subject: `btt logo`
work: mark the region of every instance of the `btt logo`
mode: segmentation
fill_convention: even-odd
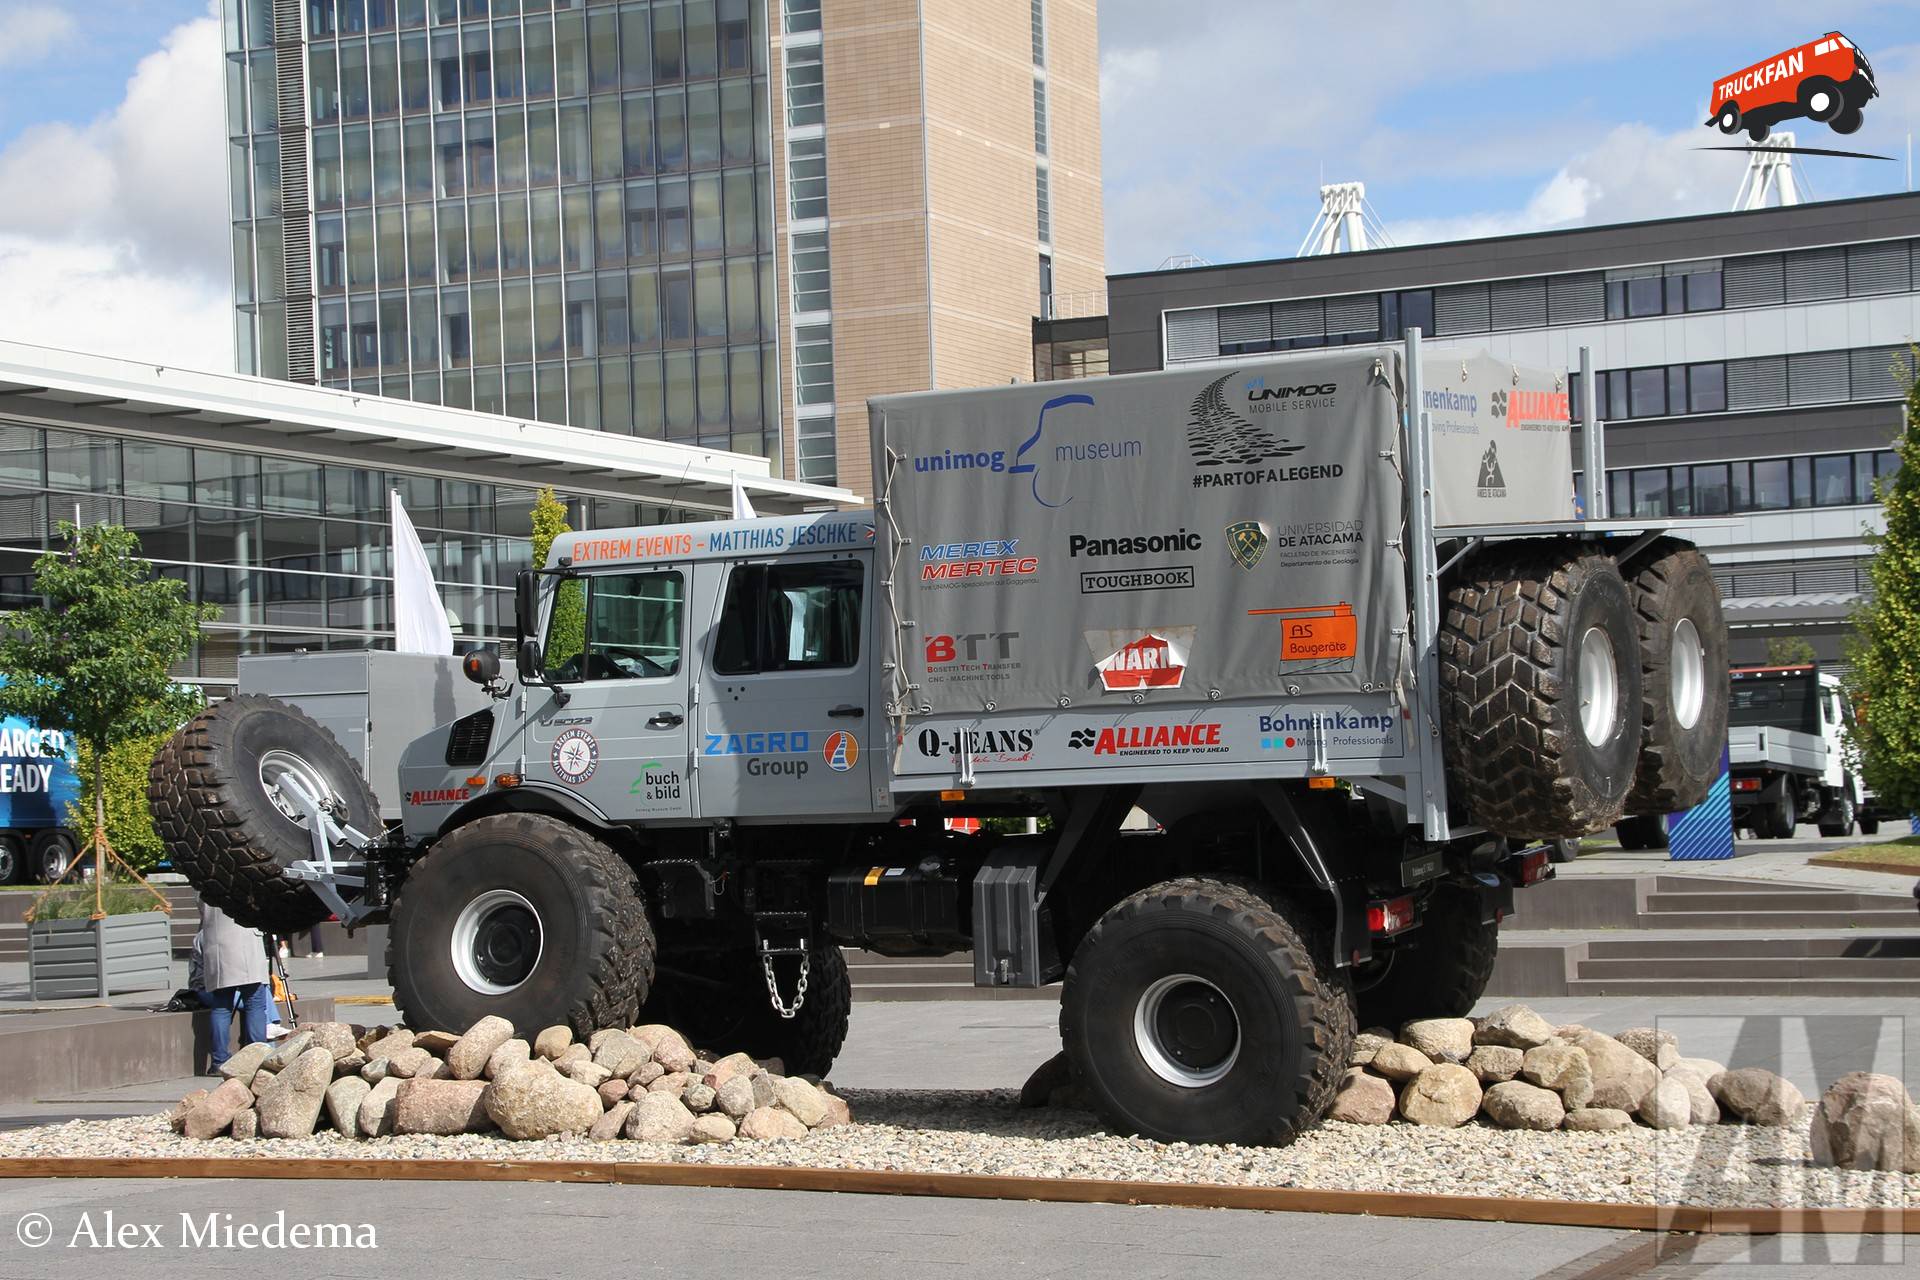
[[[1019,632],[973,633],[961,635],[934,635],[927,637],[925,644],[925,664],[930,668],[957,663],[976,664],[989,661],[1011,661]]]

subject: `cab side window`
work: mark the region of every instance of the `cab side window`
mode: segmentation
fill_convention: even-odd
[[[680,668],[684,582],[679,572],[597,574],[563,582],[550,618],[546,651],[549,674],[559,682],[663,678],[674,675]]]
[[[713,668],[717,674],[730,675],[851,668],[858,665],[864,581],[863,567],[855,561],[836,561],[789,564],[735,566],[730,574],[714,643]]]

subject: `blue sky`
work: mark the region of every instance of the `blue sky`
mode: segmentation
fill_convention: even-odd
[[[1884,152],[1897,161],[1801,160],[1816,199],[1902,189],[1908,130],[1920,132],[1920,0],[1835,0],[1817,12],[1801,0],[1745,0],[1739,5],[1618,0],[1567,6],[1504,0],[1183,0],[1099,0],[1108,270],[1144,270],[1177,253],[1222,262],[1293,254],[1314,217],[1321,182],[1360,181],[1398,244],[1715,211],[1730,206],[1744,159],[1695,149],[1726,140],[1700,123],[1713,79],[1838,27],[1870,54],[1884,93],[1850,139],[1795,121],[1800,144]],[[221,367],[230,359],[218,32],[210,0],[0,0],[0,299],[0,336]]]

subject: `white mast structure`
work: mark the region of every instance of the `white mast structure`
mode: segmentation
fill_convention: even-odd
[[[1799,171],[1793,166],[1791,153],[1796,141],[1793,132],[1776,133],[1750,150],[1748,164],[1732,207],[1734,211],[1754,210],[1774,206],[1793,206],[1811,199],[1811,193]]]
[[[1380,219],[1366,199],[1364,183],[1353,182],[1324,185],[1320,188],[1322,206],[1296,255],[1301,257],[1360,251],[1392,245]]]

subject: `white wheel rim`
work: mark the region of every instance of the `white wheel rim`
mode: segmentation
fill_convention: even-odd
[[[1242,1045],[1239,1020],[1230,1000],[1216,985],[1198,976],[1182,973],[1160,978],[1146,989],[1137,1002],[1134,1023],[1136,1046],[1146,1066],[1162,1079],[1181,1088],[1206,1087],[1225,1077],[1235,1064]],[[1167,1033],[1169,1016],[1181,1006],[1197,1010],[1202,1005],[1212,1006],[1214,1016],[1231,1020],[1231,1046],[1222,1053],[1217,1049],[1203,1052],[1198,1058],[1191,1049],[1173,1041]]]
[[[305,814],[290,792],[282,790],[282,784],[289,779],[326,808],[338,805],[338,799],[320,772],[302,756],[282,749],[274,749],[261,754],[258,765],[258,776],[265,795],[275,808],[291,821],[304,824]]]
[[[1704,650],[1696,624],[1690,618],[1682,618],[1674,627],[1669,650],[1669,700],[1674,719],[1681,728],[1691,729],[1698,723],[1704,707],[1705,695],[1705,673]]]
[[[1811,96],[1809,100],[1809,110],[1814,113],[1823,113],[1828,110],[1831,103],[1831,98],[1829,94],[1823,91]]]
[[[468,988],[482,995],[501,996],[519,988],[537,968],[543,951],[544,930],[538,913],[523,895],[508,889],[493,889],[479,895],[464,907],[454,925],[450,940],[450,957],[457,975]],[[530,919],[531,947],[526,946],[528,930],[522,922],[521,914]]]
[[[1612,640],[1602,628],[1592,627],[1585,632],[1580,643],[1579,697],[1582,730],[1590,743],[1598,745],[1611,737],[1615,729],[1619,704],[1617,661]]]

